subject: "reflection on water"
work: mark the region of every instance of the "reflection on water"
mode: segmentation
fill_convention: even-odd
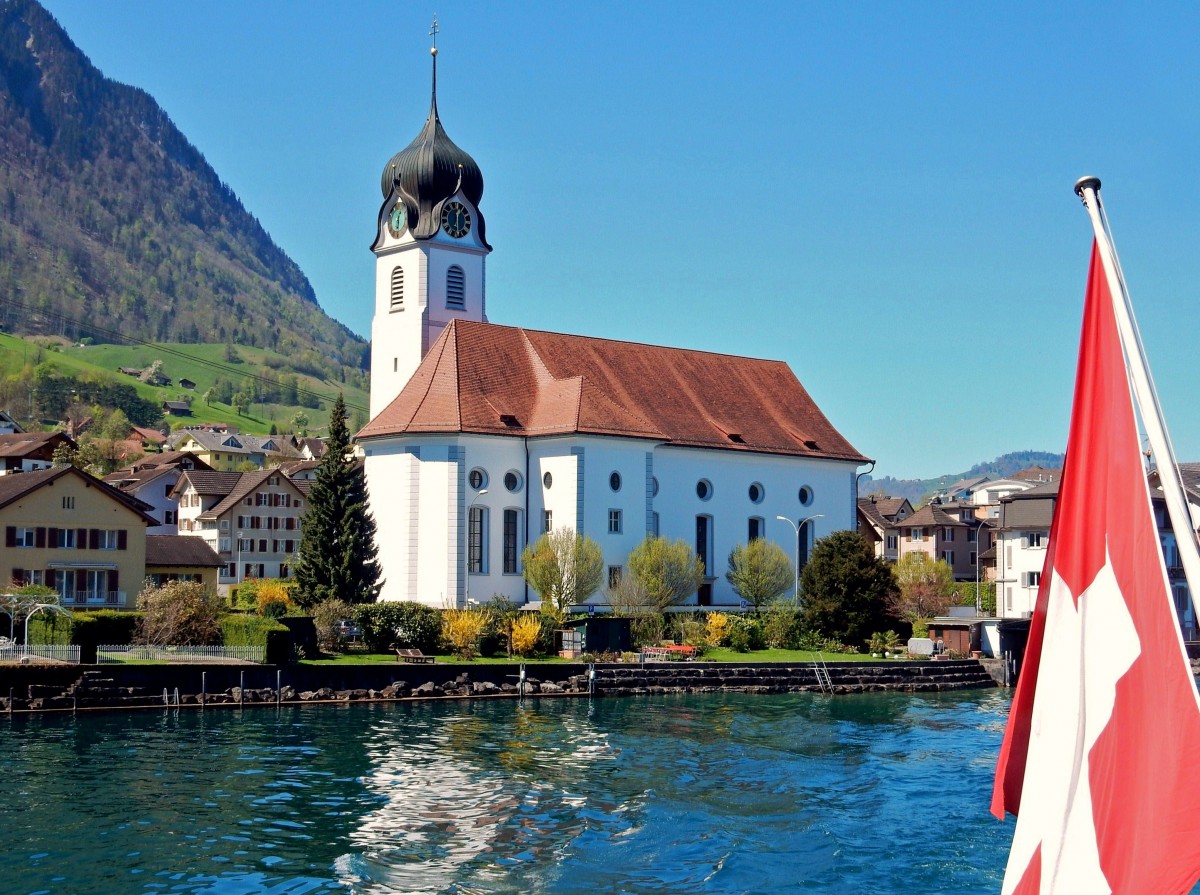
[[[997,892],[1011,829],[987,815],[988,792],[1008,699],[991,691],[964,695],[760,696],[725,695],[602,700],[493,701],[350,706],[0,719],[0,763],[7,794],[0,804],[0,830],[8,847],[0,857],[0,890],[30,893],[396,893],[650,893],[668,889],[705,893]]]

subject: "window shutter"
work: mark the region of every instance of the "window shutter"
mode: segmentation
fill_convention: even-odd
[[[15,526],[6,526],[6,547],[13,548],[16,546],[16,530]]]
[[[53,569],[45,571],[45,576],[44,578],[46,586],[51,588],[56,587],[57,582],[56,580],[57,572]]]
[[[119,574],[117,570],[108,570],[108,590],[111,592],[116,592],[119,588]]]
[[[77,530],[76,541],[76,547],[80,549],[86,548],[87,542],[87,529],[81,528]]]
[[[25,581],[25,570],[20,568],[13,568],[12,570],[11,579],[14,585],[18,587],[23,586]]]
[[[57,548],[59,545],[59,528],[49,528],[49,538],[48,547],[53,548]]]
[[[95,550],[99,549],[99,529],[88,529],[88,549]]]
[[[127,550],[127,531],[122,529],[123,530],[118,530],[117,544],[118,550]]]
[[[46,546],[46,529],[43,527],[36,527],[36,547],[43,548]]]

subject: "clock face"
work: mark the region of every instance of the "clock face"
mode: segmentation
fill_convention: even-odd
[[[406,225],[406,209],[403,202],[397,202],[391,211],[388,217],[387,224],[389,232],[393,238],[397,238],[404,232]]]
[[[451,202],[444,207],[442,218],[442,226],[446,233],[453,238],[461,238],[469,232],[471,227],[471,219],[470,214],[466,207],[460,202]]]

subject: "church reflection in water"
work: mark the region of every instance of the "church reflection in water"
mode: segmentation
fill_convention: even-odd
[[[597,799],[586,781],[613,768],[620,754],[581,712],[546,712],[544,702],[542,708],[504,706],[512,711],[496,713],[482,706],[464,705],[460,715],[420,718],[420,711],[377,719],[363,739],[371,769],[359,782],[376,806],[364,814],[350,838],[352,850],[334,862],[340,880],[355,891],[426,892],[489,890],[488,881],[504,876],[506,888],[527,869],[544,883],[548,867],[580,835],[589,829],[608,837],[630,829],[634,805]]]

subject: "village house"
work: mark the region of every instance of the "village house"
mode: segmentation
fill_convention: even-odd
[[[29,433],[17,432],[6,434],[0,434],[0,475],[25,472],[50,468],[53,464],[53,454],[61,446],[75,448],[76,444],[72,438],[62,432],[45,432]]]
[[[222,560],[202,538],[173,535],[146,535],[146,555],[145,580],[157,586],[174,581],[196,582],[215,593],[217,589]]]
[[[156,523],[145,503],[71,466],[0,477],[0,527],[4,532],[4,546],[0,553],[0,574],[18,585],[39,584],[56,589],[66,607],[133,609],[146,571],[146,527]]]
[[[932,559],[944,561],[950,566],[956,581],[987,580],[979,552],[989,549],[992,528],[984,521],[976,518],[974,505],[966,500],[947,503],[930,503],[899,522],[897,560],[912,552],[922,552]]]
[[[858,531],[873,547],[876,556],[893,562],[898,558],[899,544],[899,522],[911,516],[914,511],[910,501],[906,498],[872,496],[858,498]]]
[[[223,589],[249,578],[288,578],[300,542],[302,517],[304,513],[309,482],[291,480],[278,469],[242,473],[201,470],[183,471],[171,494],[179,503],[179,534],[203,538],[222,560],[219,582]]]
[[[274,436],[257,436],[232,432],[222,433],[199,429],[180,432],[170,441],[174,449],[195,454],[213,469],[223,471],[242,471],[238,468],[250,463],[260,469],[267,465],[269,456],[282,453],[284,441]]]
[[[175,451],[148,455],[133,465],[106,476],[105,481],[150,506],[150,513],[159,523],[147,530],[148,535],[173,535],[178,533],[178,503],[173,494],[174,487],[185,470],[212,470],[197,454],[181,451]]]

